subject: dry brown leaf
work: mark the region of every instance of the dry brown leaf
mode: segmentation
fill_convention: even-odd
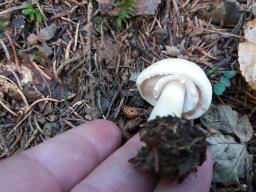
[[[20,66],[18,70],[15,64],[2,65],[0,69],[0,75],[7,78],[11,80],[15,83],[15,86],[20,87],[23,93],[29,102],[35,101],[40,98],[49,96],[49,97],[57,99],[63,99],[64,96],[70,96],[71,94],[69,90],[63,85],[58,82],[55,78],[51,69],[46,69],[31,63],[27,62]],[[19,96],[18,92],[12,91],[10,96],[10,90],[8,95],[16,100]],[[17,76],[19,80],[17,82]]]
[[[57,31],[57,25],[54,23],[51,24],[51,25],[44,28],[40,30],[39,34],[38,35],[34,34],[30,34],[27,39],[28,43],[32,45],[34,45],[38,43],[39,42],[44,42],[49,40],[52,39]]]
[[[154,15],[156,10],[158,6],[161,2],[161,0],[137,0],[136,5],[136,15]]]
[[[120,52],[120,45],[118,43],[111,39],[106,37],[106,38],[103,39],[103,44],[102,41],[97,41],[96,44],[98,56],[98,63],[101,63],[105,61],[107,63],[111,63],[116,60]]]
[[[137,0],[136,3],[136,15],[154,15],[156,10],[158,6],[161,2],[161,0]],[[109,13],[113,11],[113,5],[114,1],[112,0],[97,0],[100,6],[100,8],[101,12],[105,13]]]
[[[240,118],[238,112],[234,111],[230,106],[224,105],[212,105],[208,111],[200,118],[202,124],[209,130],[215,130],[223,133],[224,134],[233,134],[237,136],[240,140],[243,143],[247,142],[252,139],[253,129],[251,124],[250,124],[248,116],[245,115],[241,117]]]
[[[240,4],[235,0],[224,0],[216,1],[208,0],[210,1],[205,1],[205,3],[201,3],[194,7],[193,12],[198,11],[198,16],[205,19],[210,20],[214,23],[220,25],[218,24],[222,24],[228,26],[235,26],[237,23],[241,15],[240,6]]]
[[[214,160],[214,164],[213,181],[225,185],[240,184],[240,179],[245,179],[248,172],[252,170],[252,155],[249,154],[246,148],[246,145],[244,144],[237,143],[232,137],[228,136],[218,135],[207,138],[207,143],[209,144],[208,149],[211,153]]]

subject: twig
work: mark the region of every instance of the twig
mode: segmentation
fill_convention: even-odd
[[[31,63],[39,73],[41,73],[42,76],[49,80],[53,79],[45,73],[32,59],[31,62]]]
[[[56,73],[56,78],[60,79],[59,78],[60,74],[65,67],[70,64],[74,62],[79,60],[81,57],[79,56],[75,56],[77,57],[74,57],[64,62],[57,68]]]
[[[0,43],[3,49],[8,61],[10,61],[10,55],[8,49],[5,44],[3,40],[1,39],[0,38]]]
[[[8,132],[7,138],[11,136],[9,135],[13,135],[12,134],[22,123],[22,122],[26,120],[29,115],[31,115],[31,111],[30,111],[34,106],[40,102],[45,101],[59,102],[58,100],[50,98],[42,98],[44,99],[40,99],[34,102],[29,106],[28,110],[25,114],[23,118],[15,125],[9,133]]]
[[[74,52],[76,50],[78,38],[79,30],[80,22],[78,22],[76,27],[75,36],[75,40],[73,50]]]
[[[76,6],[72,7],[73,8],[69,11],[66,11],[58,13],[52,16],[50,19],[51,20],[62,17],[72,14],[78,7],[79,6]]]
[[[15,112],[2,102],[1,98],[0,100],[0,105],[6,110],[13,115],[17,117],[20,116]]]
[[[87,42],[87,46],[86,50],[88,50],[87,59],[87,60],[89,63],[89,72],[91,72],[91,61],[92,57],[91,48],[91,44],[92,28],[93,24],[92,26],[92,21],[93,9],[92,0],[89,0],[89,2],[87,10],[87,24],[90,26],[87,31],[87,37],[86,35]]]
[[[21,69],[20,68],[19,60],[17,55],[16,50],[14,46],[13,42],[11,38],[8,34],[9,33],[5,33],[5,34],[10,42],[11,47],[14,55],[16,67],[17,67],[17,70]]]
[[[24,5],[12,7],[8,9],[1,12],[0,11],[0,16],[8,14],[14,11],[15,11],[26,8],[27,6],[27,4]]]
[[[0,84],[1,83],[5,86],[9,86],[9,88],[11,88],[15,89],[16,92],[19,93],[19,94],[21,97],[24,103],[26,108],[28,108],[29,105],[27,100],[25,96],[18,86],[10,79],[9,78],[2,75],[0,75]],[[4,80],[1,81],[1,79],[2,79]],[[8,82],[9,84],[9,85],[7,84]]]

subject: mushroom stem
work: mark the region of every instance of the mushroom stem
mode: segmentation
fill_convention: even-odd
[[[152,111],[148,120],[152,120],[156,118],[157,116],[162,117],[164,117],[170,115],[175,116],[181,118],[181,116],[183,108],[185,93],[185,85],[183,82],[179,81],[175,81],[168,83],[163,90],[157,102]]]

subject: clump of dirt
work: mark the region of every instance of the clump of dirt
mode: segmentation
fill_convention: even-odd
[[[154,120],[146,122],[143,126],[140,132],[141,139],[146,145],[141,148],[136,156],[128,161],[134,165],[136,169],[152,173],[158,174],[162,176],[169,176],[171,180],[176,181],[182,181],[187,175],[196,170],[196,167],[200,165],[205,161],[206,157],[206,141],[205,143],[206,136],[201,130],[194,126],[192,126],[190,122],[169,116],[168,117],[160,118],[159,117]]]

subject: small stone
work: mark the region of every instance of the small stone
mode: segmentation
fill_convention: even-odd
[[[176,56],[180,55],[180,51],[177,47],[171,46],[167,46],[165,47],[166,49],[167,55],[171,57],[178,57]]]
[[[38,43],[39,39],[39,37],[38,36],[34,34],[30,34],[27,38],[28,44],[32,45],[36,45]]]

